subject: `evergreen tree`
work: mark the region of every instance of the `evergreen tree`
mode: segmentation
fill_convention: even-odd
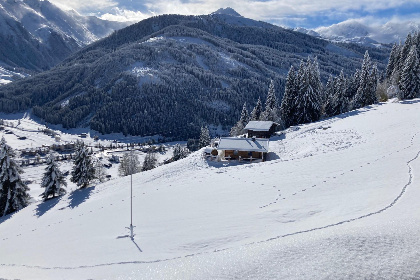
[[[376,94],[377,80],[378,79],[377,74],[376,66],[373,66],[369,55],[368,51],[366,51],[362,65],[362,68],[360,74],[360,81],[358,89],[356,94],[353,100],[352,108],[355,109],[361,108],[375,103],[378,101]]]
[[[199,148],[201,148],[205,147],[209,145],[211,140],[208,127],[206,126],[207,127],[202,127],[201,130],[199,141]]]
[[[338,100],[339,106],[340,104],[338,114],[341,114],[349,111],[349,99],[346,94],[347,87],[348,87],[347,83],[347,79],[344,75],[343,69],[339,75],[334,84],[334,90]]]
[[[230,132],[230,136],[237,136],[243,134],[244,134],[244,129],[248,122],[249,117],[247,108],[246,107],[246,103],[244,103],[241,113],[241,116],[239,121],[232,127]]]
[[[261,113],[260,120],[265,121],[276,121],[276,115],[278,114],[277,109],[277,102],[276,93],[274,87],[274,82],[275,81],[271,80],[270,85],[268,89],[267,98],[265,102],[265,107],[264,112]]]
[[[405,42],[404,43],[400,49],[399,60],[397,66],[398,73],[402,74],[401,73],[404,67],[406,61],[410,52],[411,48],[413,45],[413,39],[411,33],[409,33],[406,38]],[[399,78],[398,81],[399,83]]]
[[[45,168],[45,172],[41,183],[41,187],[45,189],[41,196],[45,202],[51,195],[53,197],[62,195],[66,193],[64,188],[67,184],[63,175],[58,166],[52,153],[50,153],[47,159],[47,167]]]
[[[269,88],[265,105],[265,109],[263,113],[261,115],[260,119],[264,121],[268,121],[279,122],[279,110],[277,100],[275,93],[274,82],[275,81],[271,80]]]
[[[104,182],[106,178],[107,173],[104,164],[98,159],[96,159],[94,163],[95,174],[95,178],[99,180],[100,182]]]
[[[368,81],[368,87],[370,91],[368,102],[368,103],[373,104],[378,102],[377,89],[378,82],[379,78],[379,72],[376,64],[374,64],[371,68]]]
[[[151,152],[148,152],[144,160],[142,168],[142,171],[147,171],[155,168],[157,163],[157,161],[155,153]]]
[[[416,46],[413,46],[411,49],[409,54],[406,60],[401,74],[399,98],[402,100],[407,99],[412,99],[417,97],[420,93],[420,68],[418,55]]]
[[[252,111],[251,114],[250,120],[253,121],[259,121],[262,113],[262,103],[260,98],[259,97],[256,105]]]
[[[29,189],[25,183],[21,179],[20,174],[24,172],[17,164],[14,159],[15,155],[15,151],[7,144],[4,138],[2,138],[0,144],[0,217],[7,215],[26,207],[29,203],[29,199],[30,197],[28,193]]]
[[[78,141],[76,144],[74,161],[74,165],[72,169],[71,176],[71,181],[81,188],[87,187],[90,182],[95,178],[95,171],[92,160],[91,155],[89,155],[88,149],[85,145],[83,141]]]
[[[295,102],[297,94],[297,74],[293,66],[291,66],[288,73],[286,80],[285,91],[281,104],[280,110],[282,119],[284,123],[285,127],[288,127],[296,124],[295,118],[296,102]]]
[[[119,165],[118,170],[120,176],[126,176],[134,174],[140,172],[141,168],[140,166],[140,162],[137,154],[132,150],[131,151],[124,153]]]
[[[394,44],[391,51],[389,60],[387,65],[386,72],[386,78],[391,79],[392,76],[394,72],[394,70],[396,70],[399,59],[400,51],[401,51],[398,45],[396,44]]]
[[[183,147],[179,144],[176,144],[174,147],[172,161],[176,161],[183,158],[187,157],[189,153],[188,149]]]
[[[357,69],[353,75],[349,77],[349,80],[347,84],[345,96],[348,101],[348,110],[353,110],[353,102],[352,102],[357,93],[360,83],[360,69]]]
[[[326,95],[327,97],[325,106],[324,111],[324,113],[326,117],[330,117],[336,115],[337,102],[335,88],[335,80],[332,75],[330,75],[325,88]]]
[[[296,119],[297,123],[308,123],[316,121],[320,119],[322,110],[321,98],[322,91],[322,87],[320,79],[319,68],[317,61],[315,59],[312,63],[308,57],[308,61],[305,63],[301,63],[301,66],[298,72],[299,89],[298,93],[297,104]]]

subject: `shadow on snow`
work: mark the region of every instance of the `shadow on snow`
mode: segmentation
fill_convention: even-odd
[[[69,203],[68,207],[72,208],[76,208],[77,207],[88,199],[93,191],[95,190],[95,186],[91,186],[93,187],[82,188],[84,189],[78,189],[72,192],[69,197],[70,202]]]
[[[37,217],[41,217],[43,215],[48,211],[54,207],[61,199],[61,197],[57,197],[49,199],[47,201],[39,203],[36,209],[36,215]]]

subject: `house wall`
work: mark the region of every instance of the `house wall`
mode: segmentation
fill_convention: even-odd
[[[225,150],[225,157],[229,157],[229,155],[231,159],[239,159],[239,156],[241,156],[241,158],[249,158],[250,156],[249,152],[247,151],[238,151],[238,152],[235,156],[234,150]],[[251,152],[252,156],[252,158],[261,159],[263,159],[263,153],[261,152]]]
[[[251,138],[255,136],[257,138],[269,138],[275,133],[276,129],[276,124],[273,124],[270,128],[270,130],[268,131],[258,131],[248,130],[248,138]]]
[[[248,138],[251,138],[255,136],[257,138],[270,138],[270,137],[272,133],[269,131],[258,131],[248,130]]]

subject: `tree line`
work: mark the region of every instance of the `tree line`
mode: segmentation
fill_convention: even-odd
[[[270,84],[264,109],[260,97],[250,115],[245,102],[242,108],[240,119],[232,128],[230,132],[230,136],[236,136],[244,133],[244,128],[249,121],[272,121],[280,124],[282,128],[286,128],[295,125],[313,122],[317,121],[323,117],[329,117],[367,106],[378,102],[377,87],[379,79],[379,75],[377,67],[372,61],[369,54],[366,50],[361,69],[357,69],[353,75],[349,76],[345,76],[343,71],[336,77],[330,76],[325,86],[322,82],[317,58],[313,59],[308,58],[307,61],[301,61],[298,70],[291,66],[286,79],[286,82],[283,99],[279,105],[276,98],[273,81]]]
[[[32,108],[35,115],[52,124],[62,124],[64,128],[87,126],[103,134],[121,132],[126,135],[160,135],[169,140],[184,140],[198,135],[202,125],[220,125],[227,129],[237,120],[239,112],[233,108],[240,108],[244,102],[252,105],[258,97],[266,93],[271,79],[278,90],[276,98],[281,102],[286,75],[290,65],[298,66],[301,59],[310,55],[318,57],[321,80],[327,81],[329,74],[337,75],[344,68],[344,75],[350,75],[358,65],[365,49],[355,45],[339,45],[267,24],[264,28],[252,26],[247,27],[227,24],[217,16],[194,17],[170,15],[152,18],[118,32],[85,48],[51,70],[1,87],[0,92],[0,111],[15,112]],[[388,49],[368,49],[373,58],[384,68]]]
[[[394,91],[399,98],[400,99],[412,99],[420,96],[420,66],[419,62],[420,46],[420,32],[409,33],[406,38],[404,44],[394,44],[390,56],[386,70],[387,86],[393,86],[395,90]]]

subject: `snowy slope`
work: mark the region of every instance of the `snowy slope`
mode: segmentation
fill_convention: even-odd
[[[26,75],[16,72],[8,70],[0,66],[0,85],[9,83],[18,78],[24,78]]]
[[[71,193],[57,200],[33,204],[10,217],[0,219],[0,276],[8,278],[41,279],[233,279],[362,279],[414,279],[419,277],[420,219],[418,214],[420,190],[415,175],[420,171],[419,150],[420,144],[419,123],[420,101],[409,101],[376,105],[316,123],[294,127],[270,142],[270,160],[264,163],[250,164],[206,161],[198,152],[183,160],[133,176],[135,239],[128,239],[130,178],[123,178]]]

